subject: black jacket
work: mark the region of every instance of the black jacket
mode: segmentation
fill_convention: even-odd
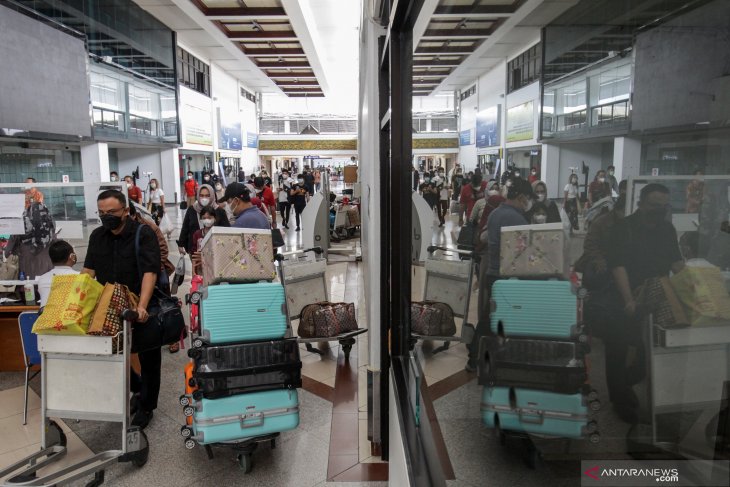
[[[187,210],[184,216],[183,222],[177,242],[178,246],[183,248],[187,251],[193,248],[193,236],[196,230],[200,229],[199,215],[191,205]],[[222,208],[218,207],[215,211],[218,222],[218,226],[229,227],[230,225],[226,212]]]

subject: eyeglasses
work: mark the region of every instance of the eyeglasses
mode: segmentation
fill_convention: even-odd
[[[107,211],[103,211],[99,210],[98,213],[100,217],[106,215],[117,215],[124,211],[126,209],[124,208],[118,208],[111,210]]]

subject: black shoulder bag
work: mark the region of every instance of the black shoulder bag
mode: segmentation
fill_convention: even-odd
[[[181,310],[181,304],[179,299],[166,293],[160,286],[164,284],[161,277],[162,273],[158,273],[158,278],[148,308],[149,319],[144,323],[135,323],[133,328],[131,352],[137,353],[155,349],[174,343],[187,336],[187,332],[184,317]],[[139,225],[136,231],[135,240],[135,254],[137,261],[138,273],[141,280],[144,275],[141,270],[139,259],[141,229],[143,225]]]

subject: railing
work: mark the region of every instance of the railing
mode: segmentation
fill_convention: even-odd
[[[616,102],[601,105],[591,108],[591,126],[612,126],[618,124],[622,124],[627,122],[629,118],[629,100],[624,100]]]
[[[560,134],[566,134],[597,129],[601,130],[609,128],[619,128],[628,123],[630,116],[630,112],[629,99],[591,107],[577,111],[558,115],[543,113],[541,122],[543,131],[543,137],[548,137]]]
[[[97,107],[93,107],[93,122],[96,129],[116,130],[122,132],[126,131],[125,124],[125,114],[124,112]]]

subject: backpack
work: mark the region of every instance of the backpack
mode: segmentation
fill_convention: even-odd
[[[22,243],[26,244],[30,244],[37,248],[43,248],[50,244],[55,238],[55,223],[47,207],[42,203],[35,202],[30,205],[23,214],[25,230],[25,235],[22,239]]]

